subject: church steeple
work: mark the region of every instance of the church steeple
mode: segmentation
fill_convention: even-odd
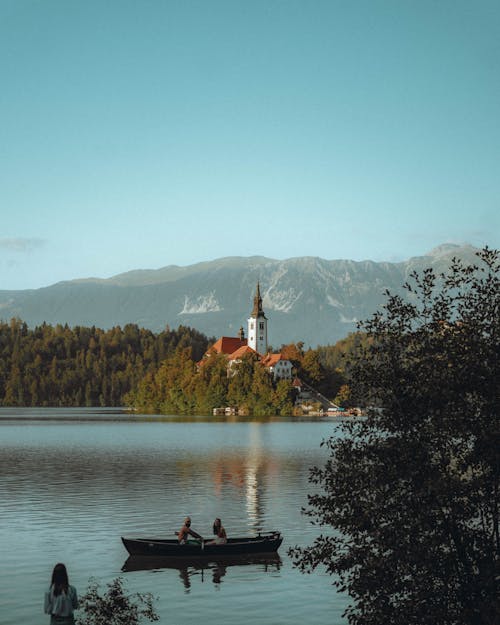
[[[253,309],[249,318],[248,319],[248,346],[263,355],[267,353],[267,320],[262,307],[262,298],[260,292],[260,284],[258,281],[255,295]]]
[[[254,303],[252,312],[250,316],[254,318],[261,317],[266,317],[262,308],[262,299],[260,293],[260,284],[258,281],[257,283],[256,293],[254,297]]]

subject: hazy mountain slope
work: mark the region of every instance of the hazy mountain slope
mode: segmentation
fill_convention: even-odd
[[[399,292],[410,272],[432,266],[438,271],[446,269],[453,255],[474,262],[474,249],[468,246],[443,245],[424,256],[399,263],[356,262],[348,260],[328,260],[312,257],[293,258],[281,261],[262,257],[223,258],[186,267],[169,266],[158,270],[140,270],[118,275],[105,280],[94,278],[59,283],[42,289],[21,291],[0,291],[0,318],[6,320],[17,316],[33,326],[43,322],[95,326],[106,328],[131,322],[158,331],[169,325],[176,328],[179,324],[192,326],[209,335],[234,335],[242,325],[246,331],[246,320],[251,310],[256,283],[260,280],[264,309],[269,320],[269,341],[276,347],[288,342],[301,340],[311,346],[333,343],[355,329],[356,321],[370,316],[384,300],[383,291]]]

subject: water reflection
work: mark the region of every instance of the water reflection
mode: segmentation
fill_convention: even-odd
[[[256,572],[268,573],[279,571],[283,562],[277,552],[263,556],[259,555],[251,556],[247,555],[235,556],[219,556],[215,559],[209,556],[202,558],[191,559],[166,557],[130,556],[122,566],[122,571],[126,572],[137,571],[158,571],[164,569],[178,569],[179,577],[184,588],[188,593],[192,584],[192,579],[199,579],[201,583],[209,579],[217,586],[222,582],[229,569],[235,567],[253,566]]]
[[[116,413],[73,410],[23,411],[0,409],[0,548],[4,573],[0,575],[0,625],[22,622],[28,625],[39,624],[40,602],[46,578],[54,563],[62,560],[70,567],[72,580],[83,593],[88,578],[97,576],[103,584],[119,576],[122,567],[131,591],[150,592],[157,596],[160,619],[187,625],[254,625],[256,621],[261,625],[344,624],[341,614],[347,601],[332,590],[329,575],[302,576],[291,566],[287,546],[311,544],[318,532],[300,513],[311,487],[308,478],[309,467],[322,464],[326,452],[318,444],[332,432],[332,424],[318,421],[224,422],[173,419],[155,422],[133,420]],[[211,536],[213,519],[220,516],[229,536],[256,535],[259,531],[278,530],[286,537],[280,556],[257,561],[225,560],[179,563],[131,558],[123,565],[126,556],[119,536],[135,535],[172,537],[188,513],[193,518],[195,530],[207,537]],[[23,587],[23,602],[16,601],[19,587]]]

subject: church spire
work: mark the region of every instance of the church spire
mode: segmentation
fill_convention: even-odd
[[[250,317],[256,318],[261,317],[265,317],[264,312],[262,306],[262,299],[260,293],[260,284],[258,280],[257,284],[256,293],[254,297],[254,303],[252,312]]]

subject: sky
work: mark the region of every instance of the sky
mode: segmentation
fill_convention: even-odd
[[[463,243],[500,248],[500,3],[496,0],[199,0],[0,0],[0,289],[40,288],[60,281],[93,276],[104,278],[134,269],[193,264],[222,257],[259,255],[280,259],[302,256],[356,260],[397,261],[424,254],[443,243]]]

